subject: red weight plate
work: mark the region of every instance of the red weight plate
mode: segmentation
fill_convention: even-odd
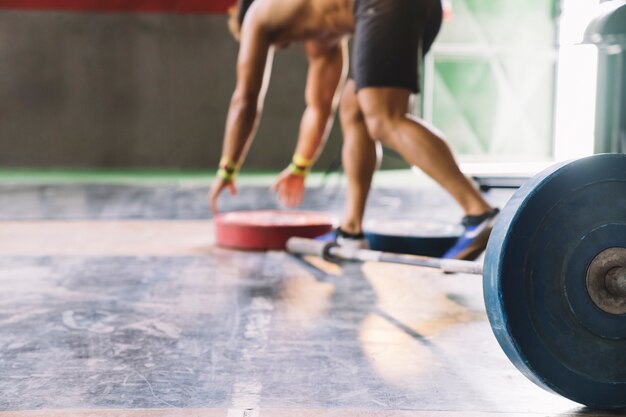
[[[246,250],[284,250],[288,239],[292,237],[298,237],[313,238],[331,231],[333,226],[333,217],[325,213],[300,211],[264,210],[262,211],[243,211],[218,214],[215,219],[216,244],[221,247]]]

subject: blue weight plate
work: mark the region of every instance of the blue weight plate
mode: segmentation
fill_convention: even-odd
[[[520,188],[505,207],[497,221],[487,248],[484,272],[484,293],[488,316],[494,333],[505,353],[520,371],[539,386],[585,405],[604,408],[626,407],[626,314],[608,313],[595,304],[587,289],[587,271],[595,257],[610,248],[626,248],[626,154],[604,154],[558,165],[543,172]]]
[[[462,227],[432,220],[408,219],[395,219],[391,220],[373,220],[366,223],[364,229],[371,250],[436,257],[441,257],[456,241],[462,232]]]

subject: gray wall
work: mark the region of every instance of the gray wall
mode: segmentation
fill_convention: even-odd
[[[27,12],[1,11],[0,16],[0,167],[143,168],[169,168],[202,169],[213,168],[218,162],[228,102],[234,85],[234,69],[237,46],[228,33],[225,16]],[[303,98],[306,62],[300,47],[277,53],[272,82],[267,99],[265,115],[246,167],[250,169],[279,169],[287,164],[291,156],[304,103]],[[337,125],[318,167],[323,168],[338,154],[341,141]]]

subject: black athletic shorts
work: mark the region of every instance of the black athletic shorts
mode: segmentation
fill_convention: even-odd
[[[355,0],[354,10],[356,23],[353,45],[352,73],[358,90],[365,87],[395,87],[406,88],[419,93],[419,60],[428,52],[440,29],[442,21],[442,9],[441,0]]]

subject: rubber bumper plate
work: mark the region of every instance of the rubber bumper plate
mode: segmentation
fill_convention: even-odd
[[[485,302],[493,331],[504,351],[519,370],[538,385],[577,402],[593,407],[608,408],[626,408],[626,301],[624,297],[611,305],[611,300],[591,288],[590,283],[599,275],[603,284],[607,269],[626,266],[626,155],[620,154],[598,155],[550,168],[531,180],[518,190],[503,210],[494,227],[485,258],[484,281]]]
[[[334,220],[332,216],[318,212],[296,211],[264,210],[266,211],[243,211],[218,214],[215,219],[216,244],[221,247],[246,250],[284,250],[288,239],[294,237],[314,238],[332,230]]]
[[[462,232],[462,226],[454,225],[441,222],[425,220],[398,220],[374,220],[366,223],[364,229],[370,248],[378,251],[436,257],[441,257],[456,241]]]

